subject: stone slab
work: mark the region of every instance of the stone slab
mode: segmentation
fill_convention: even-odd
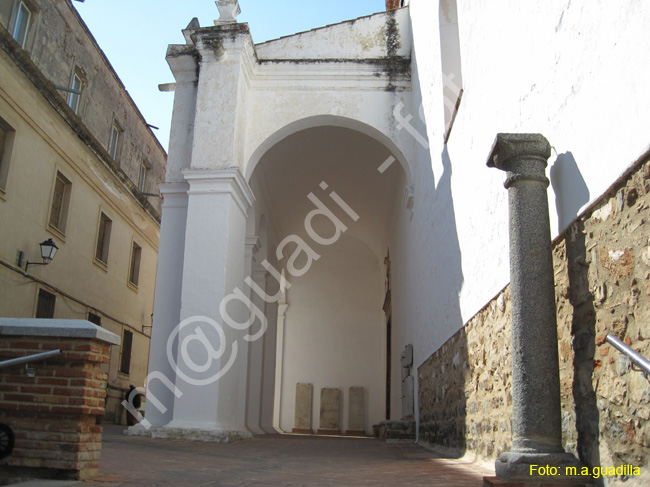
[[[505,481],[501,480],[496,477],[484,477],[483,487],[565,487],[569,486],[580,487],[592,487],[593,483],[588,483],[572,481],[571,480],[563,482],[547,482],[535,480],[531,480],[530,482],[514,481]]]
[[[307,431],[312,432],[312,404],[313,388],[312,384],[298,383],[296,386],[295,408],[294,431],[295,433],[302,433]]]
[[[365,432],[365,417],[364,413],[365,409],[365,391],[364,387],[353,387],[355,386],[349,388],[349,415],[347,432]]]
[[[409,419],[413,418],[414,412],[414,377],[409,375],[403,379],[402,386],[402,417],[405,419]]]
[[[404,368],[410,368],[413,364],[413,344],[408,344],[402,352],[400,360],[401,366]]]
[[[339,419],[340,417],[340,390],[333,388],[321,388],[320,409],[320,414],[319,431],[330,430],[340,431]]]
[[[115,345],[121,344],[121,338],[115,334],[103,328],[84,320],[43,319],[29,318],[0,318],[0,336],[35,336],[50,337],[73,338],[88,338],[95,339]]]

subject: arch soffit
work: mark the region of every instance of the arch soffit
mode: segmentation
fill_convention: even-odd
[[[412,186],[412,172],[408,162],[399,148],[390,138],[377,129],[366,123],[346,117],[331,115],[318,115],[294,121],[277,130],[263,141],[253,152],[246,164],[244,172],[245,179],[249,183],[255,169],[266,152],[282,140],[294,134],[307,129],[324,126],[333,126],[347,128],[367,135],[386,147],[400,164],[404,172],[407,186]],[[378,166],[384,161],[378,161]]]

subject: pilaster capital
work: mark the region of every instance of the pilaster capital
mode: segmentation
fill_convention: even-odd
[[[159,185],[160,192],[163,197],[163,208],[186,208],[187,206],[189,185],[184,182],[179,183],[164,183]]]
[[[254,196],[250,187],[237,167],[219,170],[195,169],[185,169],[182,173],[189,185],[188,195],[230,194],[242,212],[246,215],[249,208],[251,207],[255,200]]]
[[[261,246],[259,237],[255,236],[251,237],[247,237],[245,242],[245,246],[248,253],[249,251],[251,256],[255,255],[260,249]]]
[[[182,45],[169,45],[166,54],[166,60],[177,83],[195,83],[198,79],[198,54],[194,46]]]
[[[487,161],[487,166],[507,171],[508,175],[505,185],[506,189],[518,181],[538,181],[548,187],[549,182],[545,174],[545,169],[547,165],[547,161],[551,154],[551,146],[547,139],[541,134],[516,134],[498,133]]]
[[[211,27],[202,28],[192,33],[191,38],[195,45],[201,57],[201,62],[207,62],[220,60],[227,52],[245,51],[252,46],[252,40],[248,24],[244,23],[227,23]]]

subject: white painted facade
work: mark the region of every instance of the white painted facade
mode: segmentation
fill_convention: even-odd
[[[409,7],[254,45],[245,24],[216,22],[216,27],[186,29],[187,45],[169,47],[167,59],[177,80],[161,233],[154,330],[149,370],[169,378],[176,386],[152,378],[149,385],[147,418],[159,434],[223,438],[293,428],[296,382],[314,384],[312,427],[318,429],[320,388],[341,389],[340,430],[346,431],[348,387],[363,386],[366,390],[365,432],[385,418],[387,257],[390,253],[392,326],[391,355],[391,418],[401,418],[400,354],[406,344],[413,344],[416,369],[508,282],[507,192],[503,189],[503,175],[484,166],[497,132],[540,132],[555,147],[550,163],[552,228],[558,233],[648,149],[650,98],[646,84],[650,60],[644,29],[650,19],[650,7],[633,0],[618,3],[556,0],[534,5],[510,0],[496,2],[411,0]],[[179,370],[168,364],[167,339],[180,322],[204,315],[220,323],[216,328],[204,322],[184,327],[168,349]],[[242,330],[250,313],[240,304],[249,297],[255,320],[250,330]],[[245,340],[258,332],[264,314],[269,327],[259,340]],[[201,373],[194,375],[180,362],[189,355]],[[278,272],[283,272],[292,287],[279,293]],[[222,377],[206,385],[194,384],[226,370]],[[262,290],[277,297],[267,304],[258,296]],[[238,288],[241,297],[219,306]],[[204,337],[214,347],[212,358],[207,355]],[[152,396],[167,407],[152,409]],[[245,280],[257,283],[257,294]],[[454,115],[461,87],[463,96]]]

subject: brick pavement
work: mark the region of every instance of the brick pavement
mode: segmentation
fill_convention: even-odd
[[[482,487],[482,476],[494,473],[480,467],[458,460],[444,459],[413,444],[389,444],[372,439],[279,435],[263,436],[232,444],[220,444],[121,436],[121,427],[107,426],[105,430],[99,477],[94,480],[77,484],[84,487],[151,487],[156,486],[195,487],[309,487],[421,486]]]

